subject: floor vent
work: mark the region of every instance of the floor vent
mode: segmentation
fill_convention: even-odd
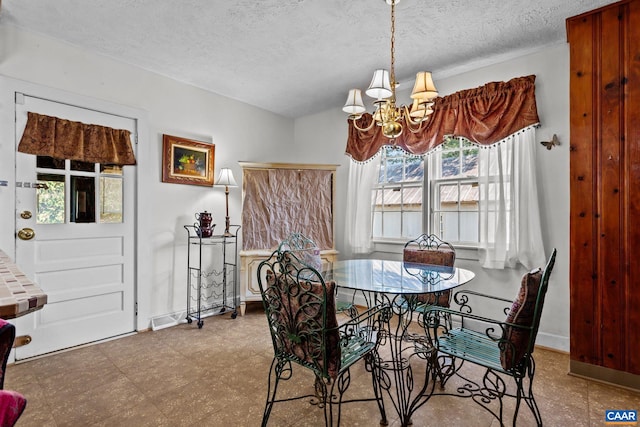
[[[151,319],[152,326],[152,330],[154,331],[177,325],[184,322],[186,318],[186,312],[182,311],[184,312],[179,312],[170,314],[166,314],[161,316],[155,317]]]

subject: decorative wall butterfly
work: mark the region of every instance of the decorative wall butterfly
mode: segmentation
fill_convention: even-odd
[[[556,134],[554,134],[551,140],[552,141],[541,141],[541,144],[545,146],[548,149],[546,150],[551,150],[551,148],[555,146],[559,146],[560,144]]]

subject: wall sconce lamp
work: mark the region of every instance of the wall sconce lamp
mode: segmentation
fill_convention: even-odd
[[[225,186],[226,206],[225,230],[223,236],[228,237],[233,237],[229,230],[230,225],[229,210],[228,195],[229,197],[229,187],[237,187],[237,184],[233,176],[232,172],[230,168],[222,168],[214,185],[215,186]]]

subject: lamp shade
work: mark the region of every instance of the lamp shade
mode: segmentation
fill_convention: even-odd
[[[383,69],[379,69],[374,72],[372,80],[369,87],[366,91],[366,94],[371,97],[377,99],[390,97],[392,94],[391,86],[389,76],[389,72]]]
[[[219,186],[237,187],[237,184],[233,176],[232,172],[230,168],[222,168],[214,185]]]
[[[411,96],[412,99],[420,99],[425,101],[430,100],[438,96],[438,93],[433,81],[431,73],[422,71],[417,73],[414,87]]]
[[[364,113],[366,109],[363,103],[360,89],[350,89],[347,100],[342,110],[348,114],[357,115]]]
[[[417,121],[423,121],[427,119],[429,115],[433,114],[433,108],[432,110],[433,102],[425,102],[421,103],[418,99],[414,99],[412,107],[410,113],[411,118]]]

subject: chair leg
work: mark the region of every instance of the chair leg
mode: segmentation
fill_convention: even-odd
[[[276,398],[276,394],[280,379],[283,373],[287,371],[290,376],[291,370],[290,362],[281,361],[274,357],[271,364],[268,380],[267,397],[261,425],[262,427],[266,427]]]
[[[380,423],[381,426],[388,426],[388,422],[385,409],[382,390],[381,377],[382,370],[377,364],[374,359],[378,355],[369,354],[365,359],[365,367],[367,371],[371,372],[372,380],[372,387],[374,392],[374,396],[379,409],[381,418]]]
[[[350,369],[348,369],[345,371],[333,381],[330,394],[328,394],[329,418],[329,424],[327,425],[333,426],[333,407],[336,403],[338,405],[337,412],[337,426],[341,425],[340,424],[341,416],[341,410],[342,398],[344,393],[350,385]],[[335,391],[337,388],[337,401],[334,401]]]
[[[541,414],[537,405],[533,391],[533,383],[535,371],[535,361],[532,355],[529,360],[529,365],[527,369],[528,383],[528,389],[524,399],[527,405],[530,409],[536,421],[537,426],[543,426]],[[524,395],[524,387],[522,392]]]

